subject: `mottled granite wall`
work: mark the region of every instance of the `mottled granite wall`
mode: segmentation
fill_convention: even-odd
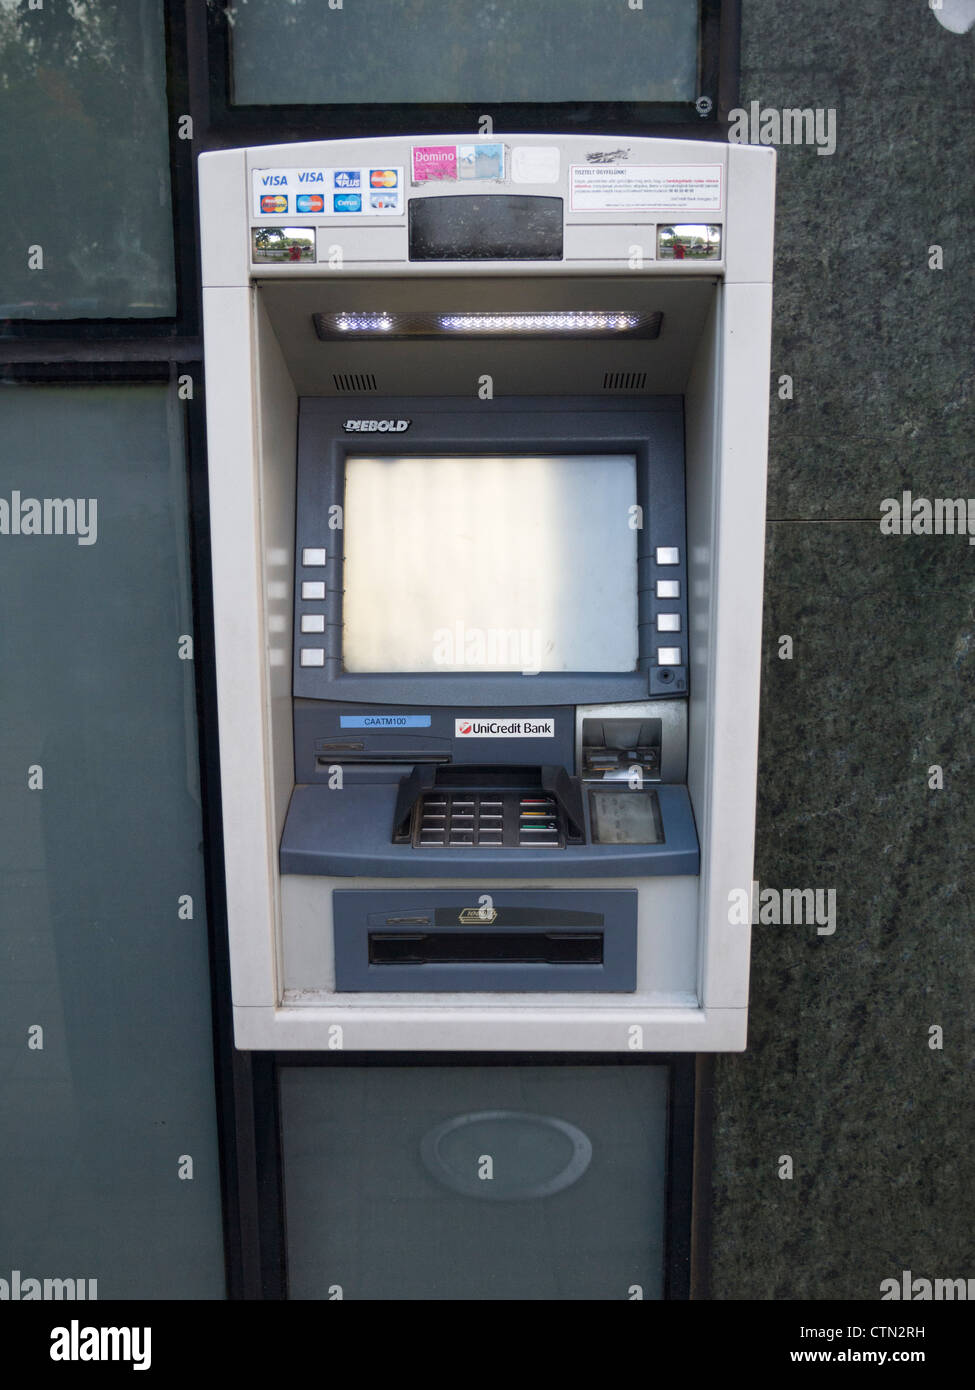
[[[773,378],[793,376],[794,400],[772,399],[764,662],[756,876],[762,886],[836,888],[838,920],[833,936],[803,925],[754,927],[749,1050],[717,1062],[712,1296],[718,1299],[879,1298],[881,1280],[907,1269],[927,1277],[975,1277],[975,717],[975,549],[963,535],[881,535],[880,502],[906,488],[923,497],[975,497],[973,398],[975,172],[975,33],[949,33],[924,1],[743,0],[742,105],[835,108],[839,139],[831,157],[800,146],[779,152]],[[943,246],[944,270],[929,269],[929,246]],[[795,641],[792,661],[777,656],[781,633]],[[944,789],[929,788],[930,765],[944,767]],[[779,1178],[779,1157],[793,1157],[794,1178]],[[929,1047],[929,1027],[944,1028],[943,1049]]]

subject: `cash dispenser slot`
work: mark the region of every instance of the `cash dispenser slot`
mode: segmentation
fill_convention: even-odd
[[[600,965],[603,958],[603,932],[465,931],[435,933],[423,932],[386,932],[369,933],[369,961],[373,965],[410,964],[506,963],[515,962],[539,964]]]
[[[633,890],[498,890],[486,897],[455,890],[364,890],[335,890],[332,895],[337,989],[353,991],[490,992],[633,991],[636,987],[637,892]]]

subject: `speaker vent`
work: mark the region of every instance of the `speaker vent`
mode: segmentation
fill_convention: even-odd
[[[375,391],[377,387],[376,379],[373,374],[333,374],[333,380],[336,390],[344,394]]]
[[[645,389],[647,377],[646,372],[618,372],[616,373],[605,373],[603,381],[603,389],[609,391],[633,391]]]

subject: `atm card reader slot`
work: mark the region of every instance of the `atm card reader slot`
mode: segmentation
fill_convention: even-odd
[[[661,720],[657,718],[587,718],[583,720],[581,757],[584,780],[626,781],[632,784],[635,776],[641,784],[643,780],[658,781],[661,777]]]

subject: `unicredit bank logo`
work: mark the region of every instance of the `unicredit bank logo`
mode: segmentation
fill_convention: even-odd
[[[512,738],[535,737],[551,738],[555,736],[555,722],[553,718],[523,718],[491,719],[459,718],[455,721],[455,738]]]
[[[404,432],[409,428],[411,421],[407,419],[393,420],[355,420],[351,419],[344,422],[344,432]]]

